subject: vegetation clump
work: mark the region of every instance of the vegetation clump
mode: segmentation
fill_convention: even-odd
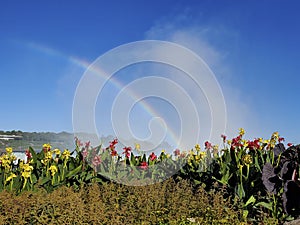
[[[0,213],[3,224],[10,224],[20,221],[28,224],[55,223],[60,220],[64,223],[99,224],[123,223],[134,224],[277,224],[298,218],[300,214],[299,197],[300,190],[299,179],[300,147],[289,144],[287,150],[282,143],[284,139],[275,131],[269,140],[260,139],[244,140],[245,131],[241,128],[238,136],[228,141],[226,136],[222,134],[223,148],[206,141],[203,151],[198,143],[188,151],[177,149],[171,154],[163,151],[158,156],[153,152],[149,154],[137,154],[141,151],[139,143],[133,148],[126,145],[120,153],[116,147],[118,140],[114,139],[106,146],[91,147],[89,142],[84,144],[76,139],[76,147],[74,151],[55,149],[49,144],[44,144],[41,151],[36,153],[30,146],[26,151],[26,160],[17,161],[12,148],[6,148],[6,153],[0,156],[0,192],[1,196]]]

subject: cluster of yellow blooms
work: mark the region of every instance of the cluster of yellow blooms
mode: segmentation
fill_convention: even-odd
[[[33,170],[33,167],[31,165],[27,164],[20,164],[20,168],[22,171],[21,176],[22,174],[22,177],[26,178],[24,179],[30,178],[31,174]]]
[[[53,161],[53,156],[55,153],[55,161],[57,162],[59,157],[60,157],[61,154],[62,159],[67,160],[68,160],[71,155],[70,151],[67,149],[64,150],[62,154],[61,153],[60,149],[57,149],[51,150],[52,146],[49,144],[45,144],[43,145],[44,155],[44,159],[40,161],[45,165],[47,165],[52,159]],[[53,171],[54,171],[54,169],[50,170]]]
[[[196,144],[194,148],[189,151],[188,157],[187,159],[188,165],[192,166],[192,162],[195,161],[198,165],[206,156],[206,152],[201,151],[200,145],[198,144]]]
[[[48,172],[49,170],[51,172],[51,176],[54,176],[56,172],[57,173],[58,172],[58,168],[54,165],[52,165],[48,168]]]
[[[10,148],[6,148],[6,154],[5,154],[0,157],[0,161],[3,168],[4,167],[5,170],[10,170],[13,162],[14,161],[17,159],[15,155],[13,154],[12,149],[12,148],[8,147]]]
[[[13,180],[13,178],[16,178],[17,176],[16,174],[12,172],[12,167],[13,161],[17,160],[16,156],[13,153],[13,149],[9,147],[7,148],[6,149],[6,154],[3,154],[0,158],[0,167],[4,168],[8,177],[5,179],[5,183],[9,182]],[[40,161],[46,166],[47,164],[53,160],[54,153],[56,157],[55,157],[54,161],[58,163],[58,159],[61,155],[61,158],[65,161],[65,164],[69,158],[70,158],[71,154],[69,150],[65,149],[62,154],[60,150],[58,149],[51,150],[51,145],[49,144],[44,144],[43,147],[44,154],[44,158]],[[25,163],[23,162],[25,161],[21,160],[19,162],[19,166],[21,174],[22,177],[26,180],[31,177],[32,172],[34,168],[31,164],[30,166],[31,161],[27,162],[29,163]],[[51,165],[47,170],[51,172],[51,176],[54,176],[58,171],[58,169],[56,165]]]
[[[242,160],[245,165],[249,165],[252,164],[253,160],[252,162],[252,156],[248,154],[244,155],[244,157],[242,159]]]

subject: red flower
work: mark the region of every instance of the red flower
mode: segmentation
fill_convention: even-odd
[[[118,154],[116,150],[112,150],[111,152],[111,156],[117,156]]]
[[[26,158],[27,156],[27,161],[29,161],[32,157],[32,155],[28,149],[26,149],[25,152]]]
[[[205,144],[205,148],[208,149],[212,148],[212,144],[210,142],[206,141]]]
[[[115,146],[118,142],[118,139],[115,139],[111,142],[110,143],[109,147],[112,151],[115,150]]]
[[[289,147],[293,146],[293,143],[288,143],[287,146]]]
[[[123,154],[125,154],[125,157],[128,158],[130,157],[131,151],[131,147],[125,147],[123,148],[124,150]]]
[[[174,151],[174,155],[177,156],[181,155],[180,154],[180,150],[178,149],[177,149]]]
[[[148,166],[147,162],[141,162],[140,167],[142,169],[147,169],[148,167]]]
[[[149,157],[151,161],[153,161],[158,157],[153,153],[155,152],[152,152]]]
[[[231,150],[234,150],[236,148],[244,146],[243,145],[241,142],[241,140],[242,136],[241,135],[237,136],[237,137],[232,139],[231,148]]]
[[[110,141],[110,146],[114,146],[118,143],[118,139],[114,139],[111,143]]]
[[[286,140],[282,137],[279,137],[278,142],[280,143],[285,141]]]
[[[248,148],[251,150],[255,150],[260,148],[259,139],[255,139],[254,141],[248,141]]]
[[[221,137],[222,138],[224,143],[226,142],[226,138],[228,138],[226,136],[222,134]]]

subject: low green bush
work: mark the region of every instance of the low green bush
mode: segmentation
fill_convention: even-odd
[[[0,192],[0,224],[240,224],[244,222],[242,214],[243,212],[239,207],[239,203],[223,197],[223,191],[213,191],[208,193],[201,187],[194,189],[188,181],[182,180],[176,183],[172,178],[161,183],[145,186],[129,186],[113,183],[106,183],[103,185],[96,184],[89,185],[77,191],[72,188],[63,186],[49,193],[42,189],[34,191],[26,191],[19,195],[6,191]]]

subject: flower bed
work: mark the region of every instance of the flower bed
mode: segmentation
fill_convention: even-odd
[[[27,191],[43,190],[50,194],[63,188],[71,188],[77,192],[89,186],[96,184],[104,187],[113,180],[118,183],[130,185],[141,185],[150,184],[142,188],[150,187],[171,177],[174,182],[172,188],[184,181],[191,185],[191,192],[184,196],[183,201],[190,198],[201,188],[206,192],[208,196],[212,193],[222,193],[223,200],[229,202],[234,209],[237,203],[242,214],[236,217],[240,221],[258,223],[262,216],[281,222],[299,217],[300,213],[300,187],[298,178],[300,157],[300,146],[288,145],[288,149],[281,143],[285,140],[275,131],[269,140],[258,139],[252,140],[243,139],[245,131],[240,129],[239,135],[228,141],[226,136],[222,135],[223,144],[222,149],[206,141],[203,151],[198,144],[188,151],[176,149],[173,154],[168,154],[163,150],[158,156],[154,153],[140,155],[132,153],[140,151],[140,146],[136,145],[134,149],[126,146],[121,153],[116,150],[118,139],[112,140],[108,147],[100,146],[93,148],[88,142],[84,145],[76,138],[76,148],[73,153],[68,150],[51,149],[50,144],[44,144],[41,152],[37,153],[31,147],[26,151],[27,161],[20,161],[14,166],[15,157],[11,148],[6,148],[6,153],[0,157],[0,191],[21,195]],[[183,221],[196,222],[203,218],[190,208]],[[164,202],[160,209],[165,208],[170,211],[170,203]],[[176,198],[172,196],[169,200],[176,202]],[[146,196],[144,201],[150,204]],[[167,191],[163,195],[168,198]],[[130,195],[125,195],[127,200]],[[187,220],[188,216],[192,219]]]

